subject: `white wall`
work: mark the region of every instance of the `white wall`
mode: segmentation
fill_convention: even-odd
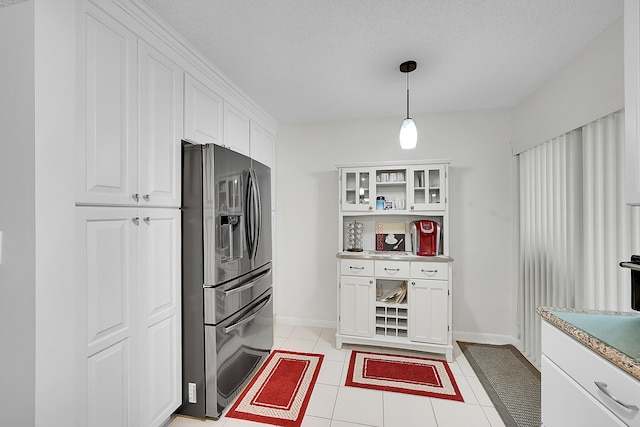
[[[35,4],[35,123],[35,167],[36,251],[35,255],[36,293],[36,362],[35,369],[36,381],[34,390],[36,427],[70,426],[71,410],[75,405],[76,365],[76,331],[75,266],[75,209],[76,77],[76,0],[32,0]]]
[[[624,108],[624,46],[623,19],[621,18],[599,35],[582,51],[573,58],[557,73],[514,108],[513,125],[513,141],[514,155],[575,129],[606,115]]]
[[[0,229],[3,233],[2,262],[0,266],[0,370],[0,426],[64,426],[77,425],[73,415],[75,388],[76,346],[74,280],[74,220],[75,62],[75,0],[33,0],[0,9],[0,54],[2,58],[0,81],[0,209]]]
[[[402,117],[366,120],[295,124],[280,126],[278,142],[278,234],[276,238],[279,273],[276,289],[276,316],[281,321],[322,326],[334,326],[336,318],[336,253],[338,249],[338,180],[335,165],[352,162],[421,159],[453,159],[450,169],[451,254],[453,258],[454,314],[454,333],[478,339],[506,340],[515,335],[515,287],[513,239],[515,228],[515,172],[510,143],[511,117],[509,110],[491,110],[414,116],[419,132],[418,148],[410,151],[401,151],[398,141],[398,133]]]
[[[0,157],[0,230],[2,234],[2,259],[0,265],[0,379],[0,426],[33,426],[35,422],[34,403],[35,367],[35,207],[34,192],[35,188],[34,139],[34,59],[33,2],[26,2],[15,6],[0,8],[0,52],[2,64],[0,68]]]

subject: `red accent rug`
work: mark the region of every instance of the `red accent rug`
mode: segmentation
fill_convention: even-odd
[[[285,427],[300,427],[324,357],[320,354],[302,353],[274,350],[225,416]]]
[[[446,361],[409,356],[384,354],[356,351],[352,351],[347,378],[345,386],[349,386],[411,394],[460,401],[464,401],[449,367]]]

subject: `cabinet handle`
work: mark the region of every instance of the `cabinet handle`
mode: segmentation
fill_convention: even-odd
[[[612,395],[610,393],[607,388],[607,384],[602,382],[595,381],[594,383],[598,388],[601,391],[608,397],[615,402],[620,405],[629,410],[636,411],[640,410],[639,409],[636,405],[627,404],[621,401]]]
[[[399,268],[386,268],[385,266],[384,270],[390,272],[398,272],[399,270]]]
[[[436,273],[438,272],[437,268],[436,270],[429,270],[421,269],[421,272],[426,273]]]
[[[414,210],[414,206],[413,205],[409,208],[412,210]]]
[[[141,196],[137,193],[136,193],[132,195],[132,197],[135,201],[139,201],[139,196]]]
[[[415,281],[413,281],[411,282],[412,286],[415,286],[416,282],[415,284]]]
[[[372,206],[369,206],[368,210],[369,209],[371,211],[373,209]]]
[[[143,220],[145,223],[149,224],[151,219],[150,217],[144,217]]]
[[[352,270],[362,270],[365,268],[363,267],[358,267],[350,266],[348,267]]]
[[[150,200],[150,196],[149,194],[145,194],[144,196],[143,194],[143,198],[145,201],[149,201]]]
[[[138,217],[134,217],[136,218],[132,218],[132,222],[136,225],[139,225],[140,218]]]

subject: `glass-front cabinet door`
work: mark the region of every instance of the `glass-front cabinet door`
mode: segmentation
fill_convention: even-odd
[[[441,210],[445,209],[445,181],[445,167],[442,165],[428,165],[424,166],[414,166],[410,168],[408,183],[409,185],[409,204],[408,209],[411,211],[422,211]]]
[[[355,169],[347,168],[342,170],[341,181],[341,188],[342,192],[341,196],[342,208],[343,211],[370,211],[374,209],[375,198],[374,187],[375,178],[373,169],[365,168],[359,168]]]

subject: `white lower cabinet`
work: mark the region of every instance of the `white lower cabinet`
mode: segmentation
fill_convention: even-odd
[[[440,280],[411,280],[408,290],[408,308],[409,316],[408,331],[410,340],[438,344],[446,344],[448,340],[448,318],[447,314],[448,288],[448,282]]]
[[[339,349],[343,343],[364,344],[411,349],[445,354],[448,361],[453,361],[452,349],[450,284],[448,270],[450,265],[445,262],[402,261],[379,259],[359,259],[354,257],[339,260],[339,305],[338,332],[336,336],[336,345]],[[399,286],[403,283],[407,283],[407,296],[401,303],[378,301],[375,297]],[[422,277],[435,277],[440,280],[429,280]]]
[[[542,381],[542,422],[545,427],[590,426],[626,426],[585,390],[581,388],[578,384],[553,362],[543,355],[541,361],[541,366],[543,374]]]
[[[180,308],[180,211],[176,209],[149,209],[102,207],[77,207],[77,249],[78,266],[77,283],[79,332],[81,337],[78,358],[80,364],[77,401],[82,426],[158,426],[165,422],[181,402]]]
[[[640,426],[640,382],[607,360],[547,322],[543,320],[541,332],[542,354],[542,391],[541,410],[542,422],[545,427],[567,426],[572,425],[605,427],[610,426]]]
[[[340,317],[340,333],[345,334],[358,336],[371,337],[374,335],[374,325],[375,283],[372,277],[342,276],[340,282],[340,298],[341,302]]]

